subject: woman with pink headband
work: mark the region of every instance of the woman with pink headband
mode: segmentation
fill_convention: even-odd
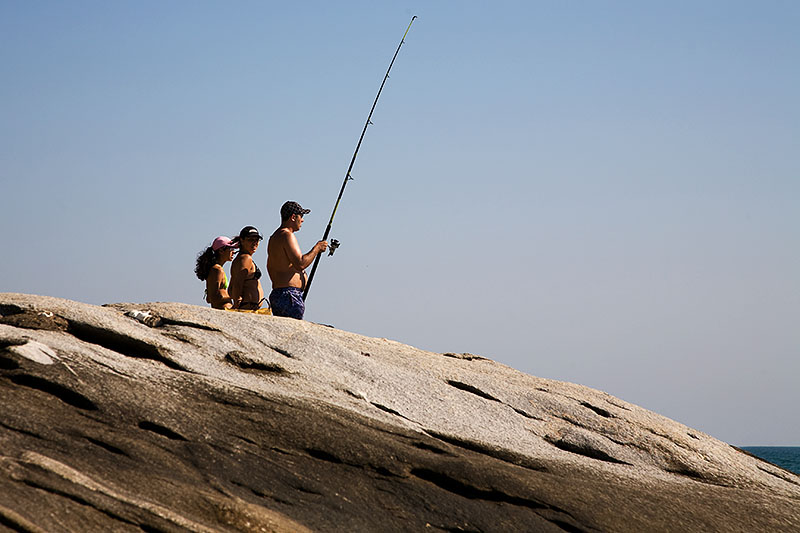
[[[213,241],[212,245],[198,255],[196,262],[195,272],[200,281],[206,281],[206,300],[214,309],[232,309],[233,303],[228,291],[228,281],[223,268],[224,264],[233,259],[235,249],[239,247],[239,243],[224,236],[219,236]]]

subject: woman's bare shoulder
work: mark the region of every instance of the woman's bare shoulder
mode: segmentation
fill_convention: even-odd
[[[223,279],[224,275],[224,271],[222,267],[217,264],[213,264],[209,272],[208,280],[217,281]]]
[[[234,260],[232,264],[232,268],[237,267],[246,269],[253,263],[251,254],[239,254]]]

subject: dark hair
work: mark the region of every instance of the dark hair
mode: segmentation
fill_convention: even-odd
[[[209,247],[199,254],[196,260],[195,273],[200,280],[203,281],[207,280],[211,269],[218,259],[218,252],[214,250],[210,245]]]

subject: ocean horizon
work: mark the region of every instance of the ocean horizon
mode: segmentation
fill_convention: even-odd
[[[745,446],[739,448],[753,455],[794,473],[800,475],[800,446]]]

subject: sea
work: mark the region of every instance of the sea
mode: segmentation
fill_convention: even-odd
[[[776,446],[741,447],[740,448],[756,456],[785,469],[800,475],[800,447]]]

